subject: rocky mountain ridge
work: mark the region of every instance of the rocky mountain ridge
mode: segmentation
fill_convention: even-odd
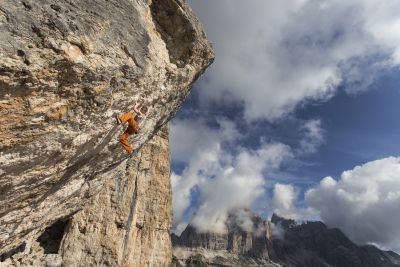
[[[383,267],[400,266],[400,255],[390,251],[383,251],[371,245],[359,246],[347,238],[339,229],[329,228],[321,222],[313,222],[297,223],[293,220],[282,218],[274,214],[269,221],[264,221],[254,214],[250,217],[253,224],[253,229],[258,229],[258,233],[242,229],[238,231],[239,225],[232,226],[232,221],[227,223],[227,234],[199,233],[191,224],[178,236],[172,234],[172,239],[174,250],[174,266],[291,266],[302,267],[306,266],[319,267],[350,266],[365,267],[381,266]]]
[[[400,266],[400,255],[390,251],[383,251],[371,245],[357,245],[349,239],[337,228],[329,228],[323,223],[318,221],[314,222],[297,223],[293,220],[289,220],[273,215],[271,219],[271,223],[281,228],[284,233],[282,238],[271,238],[271,249],[274,253],[273,259],[284,264],[286,266],[348,266],[371,267],[389,267]]]

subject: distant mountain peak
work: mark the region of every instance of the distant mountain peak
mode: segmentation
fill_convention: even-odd
[[[359,246],[346,237],[339,229],[327,227],[322,221],[308,221],[303,223],[281,217],[274,213],[269,221],[264,221],[257,215],[251,211],[245,211],[248,216],[245,220],[252,222],[254,227],[262,230],[257,234],[253,231],[247,231],[239,226],[244,213],[233,213],[228,216],[227,222],[228,230],[227,234],[198,233],[191,224],[183,231],[180,237],[172,234],[175,258],[181,264],[199,264],[199,261],[205,264],[221,266],[328,266],[392,267],[400,265],[400,256],[393,252],[382,251],[374,246]]]

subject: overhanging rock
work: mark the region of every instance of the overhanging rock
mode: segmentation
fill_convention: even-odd
[[[186,3],[180,0],[135,1],[131,0],[76,0],[62,1],[40,0],[3,0],[0,4],[0,224],[0,255],[22,244],[25,240],[39,236],[49,225],[78,211],[101,189],[107,178],[115,174],[115,169],[126,157],[116,138],[123,128],[115,125],[113,115],[129,111],[137,101],[146,103],[151,109],[140,133],[130,140],[138,151],[178,110],[188,93],[191,85],[213,60],[213,51],[199,23]]]

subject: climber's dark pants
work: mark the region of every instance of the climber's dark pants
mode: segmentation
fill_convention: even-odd
[[[119,140],[121,143],[124,149],[129,153],[131,153],[133,150],[132,146],[129,144],[127,138],[128,140],[129,135],[137,134],[139,130],[139,128],[138,124],[135,120],[131,112],[128,112],[119,117],[122,123],[128,122],[128,127],[125,131],[120,137]]]

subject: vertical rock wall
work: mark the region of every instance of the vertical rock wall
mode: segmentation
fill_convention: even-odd
[[[172,217],[172,202],[170,178],[170,165],[168,139],[168,131],[165,126],[155,137],[146,144],[136,157],[120,167],[116,174],[108,178],[103,190],[80,212],[74,215],[67,229],[61,248],[64,266],[169,266],[171,261],[172,253],[169,231]]]

